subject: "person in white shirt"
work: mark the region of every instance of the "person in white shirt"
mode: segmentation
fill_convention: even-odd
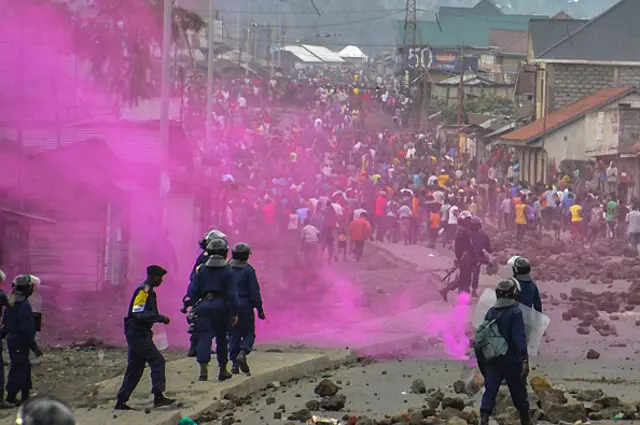
[[[412,216],[412,211],[410,207],[405,203],[398,209],[398,218],[399,220],[401,233],[403,237],[405,245],[408,245],[410,241],[410,228]]]
[[[313,259],[316,255],[319,239],[318,239],[320,231],[317,228],[310,224],[307,219],[305,226],[301,230],[302,248],[303,254],[306,260]]]
[[[459,208],[452,200],[452,204],[448,211],[448,217],[446,229],[447,234],[445,240],[444,238],[443,244],[446,243],[452,245],[454,241],[458,223],[457,221],[459,212]]]

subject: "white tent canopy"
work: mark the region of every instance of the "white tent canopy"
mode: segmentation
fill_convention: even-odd
[[[304,48],[324,62],[327,63],[341,63],[345,61],[338,55],[327,48],[323,46],[311,45],[305,44],[301,44]]]
[[[349,45],[345,47],[337,54],[342,58],[357,59],[366,59],[367,57],[361,49],[354,45]]]

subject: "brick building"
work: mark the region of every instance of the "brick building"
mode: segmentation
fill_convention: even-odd
[[[592,20],[556,19],[532,19],[529,23],[529,47],[526,71],[527,76],[521,75],[521,80],[534,79],[532,98],[535,102],[534,115],[536,119],[543,117],[545,113],[553,112],[592,94],[602,88],[630,86],[640,86],[640,27],[637,22],[637,18],[640,14],[640,0],[622,0]]]

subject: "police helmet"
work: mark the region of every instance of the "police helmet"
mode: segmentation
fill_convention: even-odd
[[[526,258],[522,257],[518,257],[514,259],[512,266],[512,270],[515,276],[522,275],[528,275],[531,271],[531,264]]]
[[[33,294],[34,290],[34,286],[39,283],[39,279],[36,277],[29,274],[22,274],[15,277],[12,283],[13,290],[17,293],[26,297],[28,297]]]
[[[207,244],[211,241],[217,239],[221,239],[228,243],[228,240],[226,234],[225,234],[219,230],[215,229],[209,231],[199,243],[201,249],[206,250]]]
[[[232,258],[236,260],[243,261],[247,261],[251,253],[251,248],[247,243],[241,242],[233,246],[232,252]]]
[[[503,298],[516,298],[520,292],[520,285],[518,281],[514,278],[508,278],[499,281],[496,286],[496,296],[498,299]]]
[[[474,230],[479,230],[482,228],[483,224],[482,220],[480,217],[474,216],[471,219],[471,229]]]
[[[459,225],[468,225],[471,223],[472,215],[470,212],[466,211],[462,211],[457,217],[457,221]]]
[[[74,425],[77,423],[72,410],[66,403],[57,397],[47,396],[42,396],[38,395],[30,398],[23,403],[18,410],[15,423],[21,425],[36,425],[40,424],[63,425]]]
[[[214,239],[209,241],[206,247],[206,251],[209,256],[219,256],[225,258],[227,257],[229,249],[227,242],[223,239]]]

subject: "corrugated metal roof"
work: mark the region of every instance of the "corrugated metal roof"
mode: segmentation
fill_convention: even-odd
[[[625,61],[632,62],[640,62],[640,45],[636,42],[640,37],[640,27],[636,19],[640,14],[640,0],[622,0],[575,31],[566,35],[539,55],[540,59],[561,60]]]
[[[322,63],[322,60],[312,54],[311,52],[300,46],[291,45],[289,46],[285,46],[281,48],[281,50],[290,52],[299,59],[304,62],[309,63]]]
[[[337,54],[342,58],[359,59],[359,58],[366,59],[367,57],[362,50],[358,47],[354,45],[349,45],[345,47]]]
[[[503,136],[503,140],[523,142],[528,142],[536,140],[546,134],[567,125],[574,120],[585,115],[594,109],[610,103],[627,95],[635,91],[634,87],[622,87],[618,88],[610,88],[600,89],[590,96],[588,96],[566,107],[553,112],[549,114],[544,118],[539,119],[528,125],[520,128]]]
[[[556,19],[538,19],[529,21],[529,32],[532,44],[534,58],[537,58],[540,54],[559,41],[565,38],[569,34],[575,31],[588,22],[588,20]]]
[[[345,62],[338,54],[334,52],[323,46],[311,45],[303,44],[302,46],[314,55],[321,59],[323,62],[330,63],[341,63]]]

